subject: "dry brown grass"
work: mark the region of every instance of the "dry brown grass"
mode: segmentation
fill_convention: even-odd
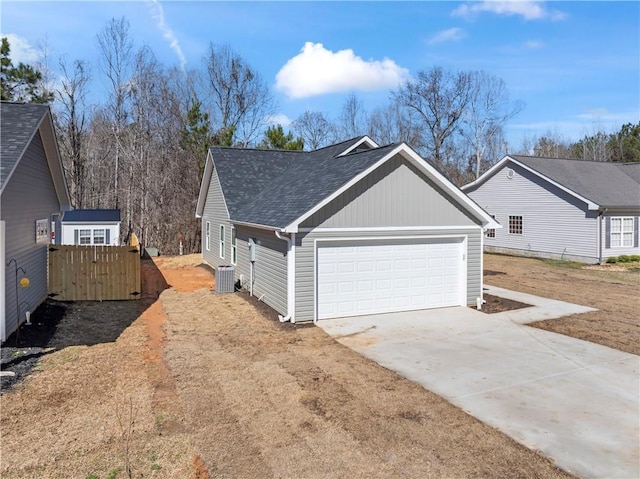
[[[573,263],[566,263],[547,261],[536,259],[487,254],[484,259],[485,275],[485,283],[550,298],[597,308],[596,312],[576,315],[535,323],[532,326],[582,339],[640,356],[640,274],[637,270],[603,265],[598,267],[580,266]]]
[[[217,295],[210,292],[212,281],[209,270],[199,265],[199,257],[160,258],[144,266],[147,288],[144,292],[144,312],[113,341],[87,346],[68,346],[44,357],[39,371],[16,389],[0,397],[2,442],[0,474],[3,478],[49,478],[126,477],[125,464],[130,463],[133,477],[175,478],[240,477],[451,477],[546,478],[569,477],[546,459],[478,421],[436,395],[362,357],[331,339],[320,328],[278,324],[271,310],[242,294]],[[115,321],[113,307],[95,321]],[[164,276],[159,276],[154,264],[160,267]]]

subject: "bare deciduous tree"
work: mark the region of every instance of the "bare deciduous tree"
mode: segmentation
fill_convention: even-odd
[[[56,121],[58,128],[62,159],[69,187],[72,203],[77,208],[83,208],[85,204],[85,187],[87,183],[86,175],[87,153],[86,141],[88,132],[88,124],[86,99],[90,77],[89,69],[85,61],[75,60],[71,66],[62,58],[59,63],[62,74],[60,82],[60,88],[56,91],[60,106],[56,112]]]
[[[314,150],[327,145],[330,141],[335,127],[327,120],[321,112],[307,110],[297,119],[292,123],[293,131],[302,138],[307,149]]]
[[[129,32],[130,24],[124,17],[118,19],[112,18],[105,27],[97,36],[98,49],[101,57],[100,68],[107,82],[110,93],[110,99],[107,108],[112,120],[113,134],[115,142],[115,148],[113,182],[114,204],[117,209],[120,195],[119,187],[121,144],[121,134],[126,124],[128,113],[128,93],[133,46]]]
[[[339,119],[337,129],[337,134],[336,141],[341,141],[345,140],[366,134],[366,113],[362,102],[355,93],[351,93],[346,99],[343,105]]]
[[[495,145],[495,141],[501,136],[502,128],[506,122],[520,112],[525,106],[520,102],[510,103],[506,85],[503,80],[487,73],[482,71],[477,71],[470,74],[470,91],[468,103],[462,118],[464,125],[463,134],[471,146],[475,159],[475,179],[480,176],[482,167],[489,166],[491,162],[486,162],[485,154],[488,148]]]
[[[416,120],[416,116],[414,111],[404,108],[396,102],[390,102],[385,106],[374,109],[369,117],[368,124],[369,135],[377,142],[382,145],[400,142],[405,142],[418,151],[423,147],[422,138],[423,134],[422,127]]]
[[[459,127],[460,122],[469,102],[471,91],[471,75],[466,72],[451,73],[437,66],[427,71],[420,71],[415,80],[409,80],[394,92],[394,98],[401,105],[416,112],[426,127],[425,145],[434,161],[438,164],[442,164],[450,160],[446,150],[451,138]]]
[[[227,131],[233,130],[236,143],[240,146],[246,147],[260,136],[268,116],[274,113],[273,99],[268,87],[257,72],[237,53],[231,49],[228,45],[218,46],[211,44],[206,59],[206,67],[205,94],[212,108],[212,118],[216,125],[218,130]]]

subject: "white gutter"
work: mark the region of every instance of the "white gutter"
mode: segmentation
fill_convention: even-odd
[[[602,264],[603,256],[603,244],[602,246],[603,239],[603,235],[604,231],[603,226],[604,215],[607,211],[606,207],[599,212],[597,219],[598,224],[597,225],[598,239],[597,243],[598,247],[598,264]]]
[[[295,323],[295,244],[295,233],[290,233],[289,237],[285,236],[281,236],[280,232],[276,230],[274,235],[279,239],[287,242],[287,315],[285,316],[279,315],[278,317],[280,322],[285,322],[290,321],[291,323]]]

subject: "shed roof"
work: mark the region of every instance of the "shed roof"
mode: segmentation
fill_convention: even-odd
[[[0,106],[0,187],[3,187],[18,163],[49,110],[48,105],[40,104],[27,104],[1,101]]]
[[[75,222],[98,223],[104,223],[108,222],[113,223],[121,221],[121,213],[119,209],[79,209],[64,212],[62,219],[63,222]]]

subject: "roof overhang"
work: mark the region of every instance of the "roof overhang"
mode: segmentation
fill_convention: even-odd
[[[603,208],[602,206],[597,204],[585,197],[581,195],[532,168],[508,155],[493,166],[476,180],[461,187],[462,191],[466,192],[478,187],[494,175],[505,166],[506,163],[511,162],[528,171],[549,183],[574,197],[587,204],[588,210],[597,211]]]
[[[33,131],[18,159],[1,187],[3,192],[32,142],[37,132],[39,132],[41,136],[46,158],[47,164],[51,174],[54,188],[61,212],[67,211],[71,209],[71,203],[61,158],[58,147],[50,107],[42,117],[37,127]]]
[[[481,222],[483,228],[501,228],[502,226],[485,211],[412,149],[406,143],[401,143],[382,158],[362,172],[354,177],[347,183],[286,226],[281,231],[288,233],[297,233],[300,224],[340,195],[352,187],[392,158],[400,155],[411,163],[441,188],[452,196],[464,209]]]
[[[218,174],[215,170],[215,166],[211,149],[208,149],[207,155],[199,192],[195,215],[196,218],[202,218],[204,211],[205,204],[211,180],[213,174]],[[223,202],[229,218],[229,212],[223,190],[222,194]],[[222,186],[220,183],[220,187],[222,190]]]

